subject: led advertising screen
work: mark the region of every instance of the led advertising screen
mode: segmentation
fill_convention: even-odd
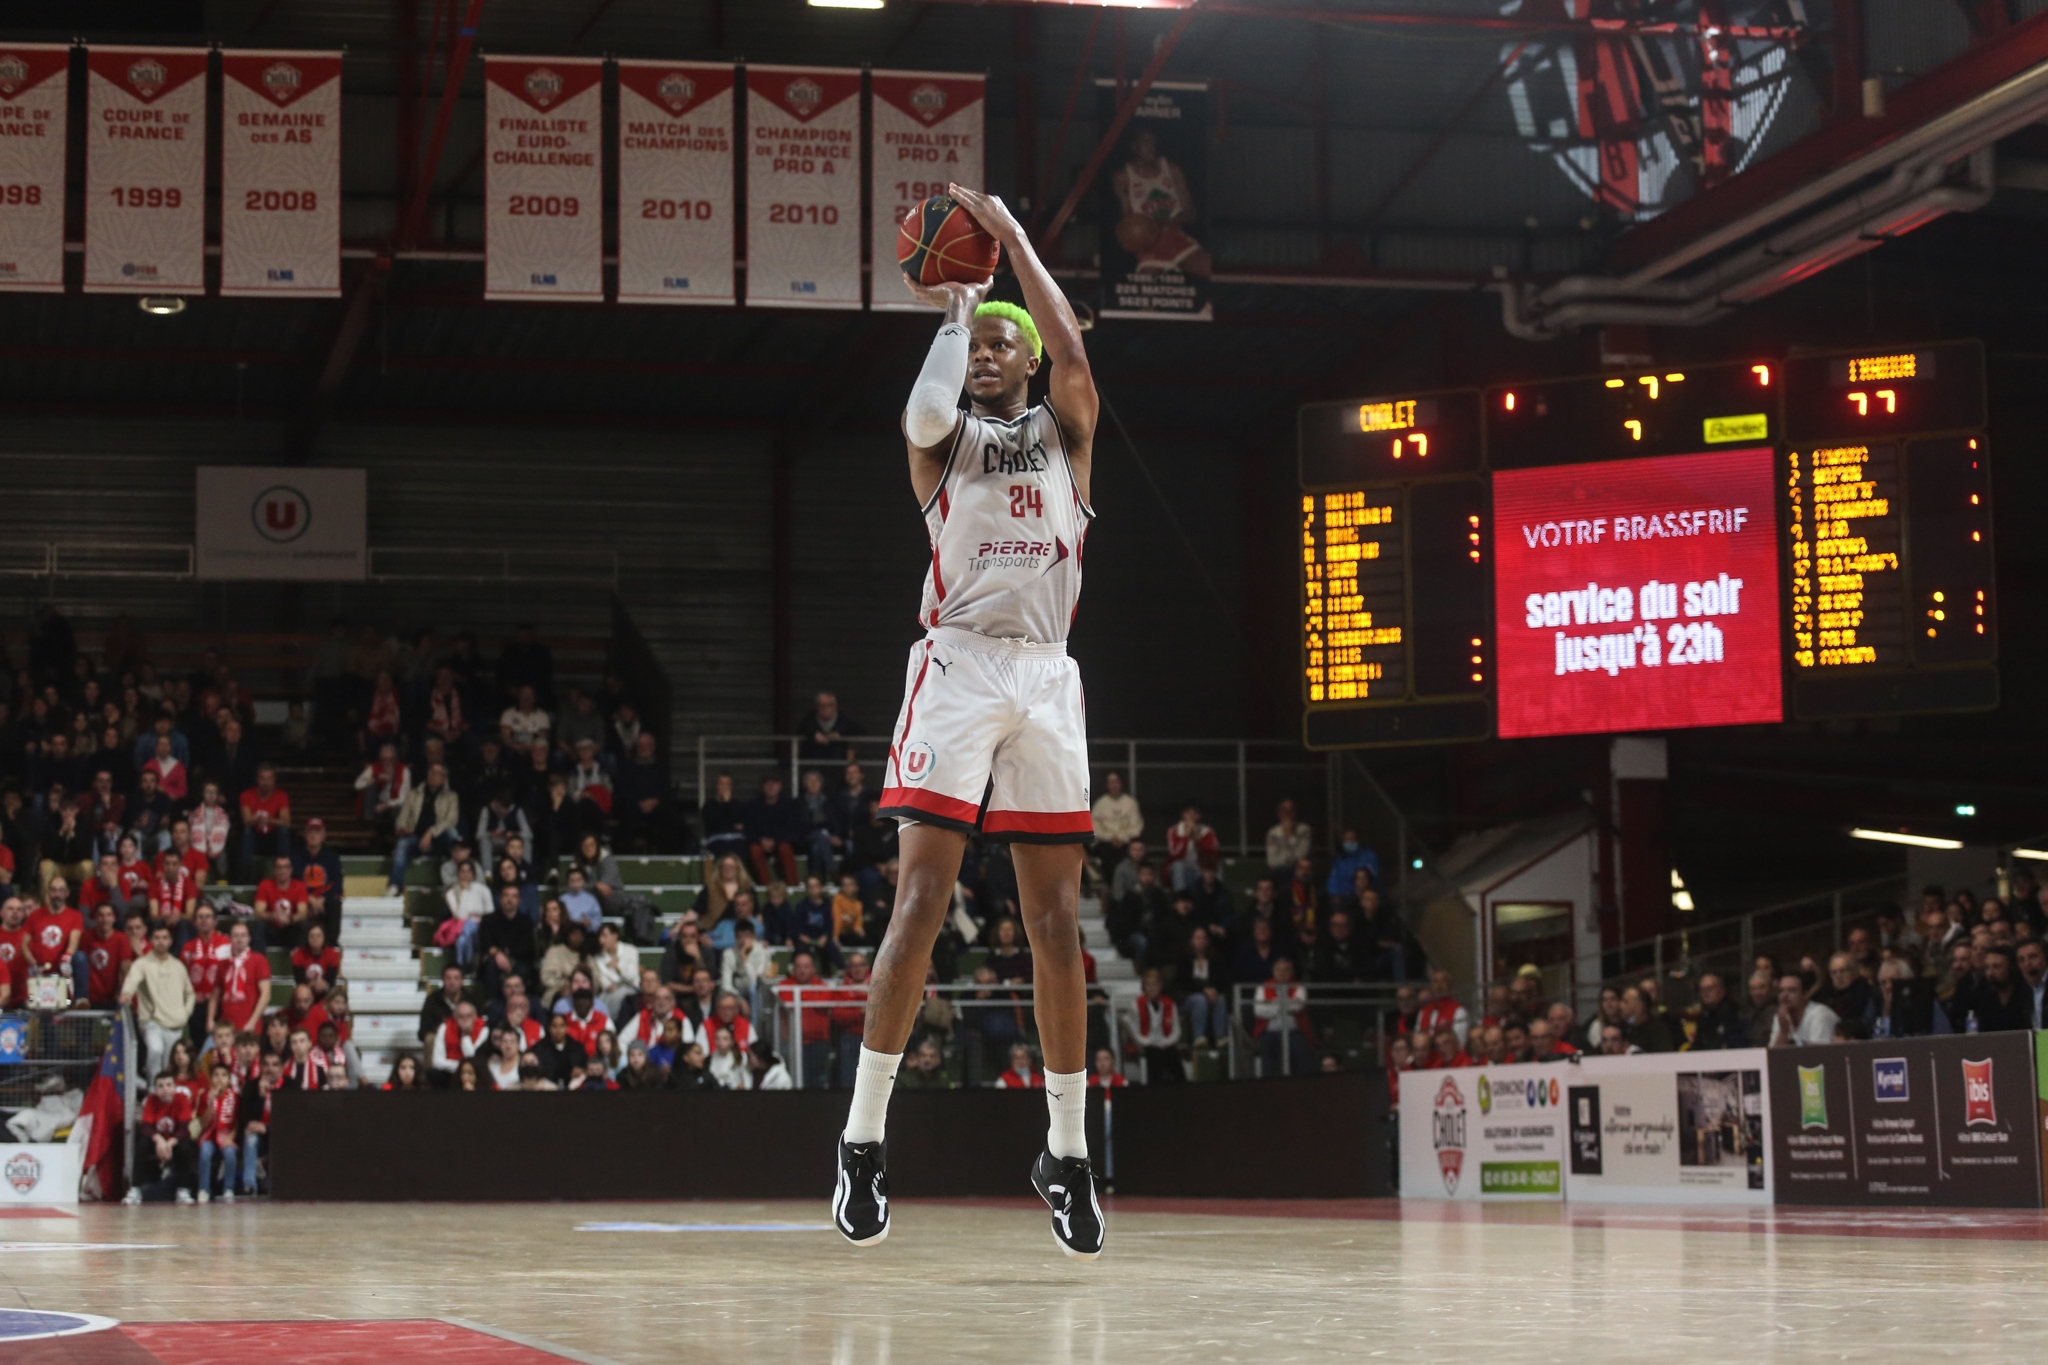
[[[1771,722],[1783,720],[1779,572],[1772,448],[1761,448],[1496,472],[1493,479],[1499,735],[1514,737]]]

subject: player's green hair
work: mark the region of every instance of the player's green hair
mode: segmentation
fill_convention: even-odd
[[[1014,324],[1030,344],[1035,359],[1042,359],[1043,347],[1040,335],[1029,313],[1021,306],[1004,301],[986,301],[977,306],[975,317],[988,316],[1002,318]]]

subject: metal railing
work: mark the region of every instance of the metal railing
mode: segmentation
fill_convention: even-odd
[[[804,1033],[805,1013],[865,1007],[869,987],[864,983],[820,983],[796,985],[785,982],[764,988],[773,993],[774,1041],[797,1088],[806,1088]],[[946,999],[955,1010],[955,1029],[967,1023],[970,1012],[1005,1010],[1030,1012],[1036,996],[1033,983],[963,983],[926,984],[921,999]],[[1088,987],[1090,1012],[1101,1010],[1111,1053],[1122,1059],[1119,1015],[1123,1006],[1136,995],[1135,983],[1108,983]],[[1030,1030],[1020,1022],[1018,1035],[1021,1040]],[[764,1012],[756,1010],[757,1021]]]
[[[621,579],[617,553],[546,548],[492,549],[368,546],[366,579],[380,583],[436,582],[503,583],[592,583],[617,588]],[[0,577],[110,579],[192,580],[196,578],[196,549],[190,542],[16,542],[0,547]]]
[[[1242,1079],[1248,1069],[1251,1078],[1287,1077],[1319,1067],[1318,1056],[1353,1051],[1365,1053],[1377,1064],[1385,1055],[1384,1018],[1397,1002],[1399,986],[1391,983],[1288,983],[1239,983],[1233,987],[1228,1050],[1229,1077]]]

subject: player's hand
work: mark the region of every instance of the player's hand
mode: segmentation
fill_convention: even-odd
[[[945,313],[949,321],[965,321],[972,318],[975,310],[985,298],[993,284],[993,279],[979,284],[945,282],[935,285],[924,285],[912,280],[908,275],[902,275],[906,288],[918,300]]]
[[[959,202],[983,229],[1007,247],[1022,238],[1023,230],[1000,197],[949,183],[948,194]]]

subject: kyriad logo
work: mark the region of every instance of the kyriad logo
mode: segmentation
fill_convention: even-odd
[[[38,1158],[27,1152],[17,1152],[7,1160],[0,1172],[18,1195],[27,1195],[40,1183],[42,1176],[42,1167]]]
[[[659,96],[672,112],[679,113],[693,100],[696,90],[696,83],[692,77],[682,72],[669,72],[661,79],[657,86]]]
[[[251,520],[254,528],[265,540],[281,544],[299,540],[309,528],[313,516],[310,502],[301,490],[285,485],[274,485],[258,495],[251,507]]]
[[[1980,1061],[1962,1060],[1966,1109],[1966,1127],[1985,1126],[1996,1127],[1998,1123],[1995,1106],[1992,1079],[1992,1060],[1988,1058]]]
[[[1904,1102],[1909,1100],[1909,1081],[1906,1058],[1881,1058],[1872,1061],[1873,1087],[1876,1100],[1880,1102]]]
[[[1467,1119],[1466,1102],[1453,1077],[1446,1076],[1441,1084],[1432,1104],[1432,1138],[1447,1196],[1455,1194],[1460,1180],[1467,1137]],[[1483,1075],[1479,1083],[1482,1100],[1486,1093],[1486,1083]]]

